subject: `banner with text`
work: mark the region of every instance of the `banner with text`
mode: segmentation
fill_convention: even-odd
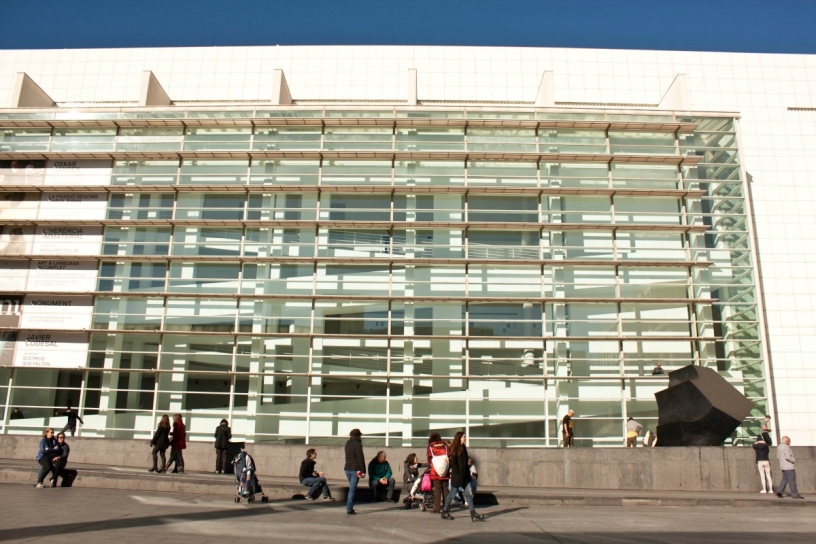
[[[75,226],[61,225],[37,225],[35,233],[32,254],[37,255],[98,255],[100,250],[102,238],[102,227]]]
[[[83,219],[105,219],[107,204],[107,195],[103,193],[65,192],[48,193],[41,194],[41,201],[39,209],[39,219],[53,220],[82,218]]]
[[[109,185],[112,171],[112,160],[96,160],[90,159],[88,160],[49,160],[46,165],[44,181],[44,185],[60,185],[64,186],[75,185]]]
[[[60,296],[38,295],[26,295],[24,300],[22,317],[20,321],[20,328],[27,329],[53,329],[80,330],[90,328],[93,309],[93,296]]]
[[[31,263],[31,269],[28,275],[27,290],[32,291],[67,292],[84,292],[96,290],[97,272],[98,268],[96,262],[92,261],[70,260],[38,260]]]
[[[13,365],[19,367],[60,368],[71,368],[86,367],[88,358],[88,334],[84,333],[60,332],[37,330],[24,330],[16,333],[16,339],[13,360]]]

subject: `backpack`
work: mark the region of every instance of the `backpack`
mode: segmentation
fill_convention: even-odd
[[[438,476],[443,477],[447,477],[450,464],[448,454],[448,447],[444,444],[435,444],[430,447],[432,458],[431,463],[432,467]],[[437,448],[444,448],[444,453],[437,455]]]
[[[432,489],[432,484],[429,471],[427,471],[421,476],[420,491],[425,492],[430,492]]]

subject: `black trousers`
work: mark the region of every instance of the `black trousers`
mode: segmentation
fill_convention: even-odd
[[[171,452],[167,468],[175,462],[174,470],[182,469],[183,471],[184,465],[184,461],[182,453],[183,450],[179,449],[171,448]]]
[[[38,483],[42,483],[45,479],[49,472],[54,473],[50,480],[56,480],[60,472],[62,465],[62,460],[53,461],[52,458],[46,455],[40,458],[38,461],[42,468],[38,471]]]
[[[227,468],[227,459],[228,449],[222,449],[218,448],[216,451],[216,471],[226,472]]]
[[[772,440],[769,432],[762,432],[762,436],[764,441],[766,442],[769,447],[772,446]]]
[[[165,453],[167,448],[161,448],[154,446],[152,451],[153,467],[151,467],[155,470],[164,470],[167,464]],[[158,464],[158,455],[160,454],[162,462],[161,467],[157,466]]]

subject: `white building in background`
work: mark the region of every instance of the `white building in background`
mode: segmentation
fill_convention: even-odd
[[[655,426],[654,392],[666,387],[666,377],[651,375],[658,360],[667,371],[688,364],[711,365],[758,406],[731,442],[757,434],[763,413],[798,445],[816,445],[816,330],[815,234],[816,56],[537,48],[276,46],[159,49],[0,51],[0,141],[0,273],[3,277],[0,388],[3,433],[37,433],[65,403],[79,406],[86,422],[81,435],[148,438],[162,412],[185,413],[192,438],[206,439],[223,416],[249,441],[336,442],[359,426],[369,439],[392,445],[421,443],[431,429],[450,434],[464,427],[476,446],[555,446],[558,419],[573,407],[579,445],[623,445],[626,416]],[[12,419],[11,408],[20,406],[26,419]]]

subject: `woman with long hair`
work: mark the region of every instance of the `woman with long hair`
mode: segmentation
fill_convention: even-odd
[[[166,471],[172,463],[176,462],[172,473],[184,473],[184,462],[182,450],[186,448],[186,428],[182,420],[181,414],[174,414],[170,441],[171,449],[171,454],[168,464],[165,468]]]
[[[226,419],[222,419],[214,434],[215,440],[214,446],[216,450],[216,468],[215,473],[222,474],[226,472],[227,468],[227,456],[231,438],[231,430]]]
[[[474,502],[470,483],[471,477],[468,465],[468,454],[466,446],[466,436],[464,432],[460,431],[455,434],[450,450],[450,472],[451,492],[446,498],[441,515],[442,519],[450,520],[454,519],[450,514],[449,508],[452,500],[460,490],[464,493],[470,512],[472,522],[479,521],[484,519],[483,515],[479,514],[475,511]]]
[[[443,500],[447,500],[448,494],[449,466],[449,449],[446,443],[442,439],[439,433],[434,432],[429,435],[429,444],[426,452],[432,484],[434,497],[434,504],[433,513],[440,513],[440,509]]]
[[[165,414],[161,418],[150,444],[153,448],[152,452],[153,466],[148,472],[153,472],[162,473],[166,472],[166,458],[165,453],[167,448],[170,444],[169,436],[171,428],[169,416]],[[158,466],[158,454],[160,454],[162,462],[160,469]]]
[[[61,451],[54,436],[54,429],[49,427],[44,431],[35,460],[40,464],[35,487],[40,488],[44,487],[43,482],[48,473],[53,471],[53,477],[51,480],[51,487],[55,487],[57,478],[61,465],[60,455]]]

